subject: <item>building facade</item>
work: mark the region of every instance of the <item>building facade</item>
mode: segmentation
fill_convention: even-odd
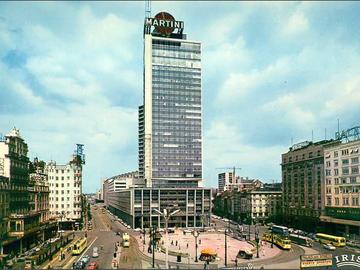
[[[360,178],[359,169],[360,165],[359,161],[360,157],[360,140],[358,139],[354,141],[344,142],[338,141],[338,143],[331,145],[325,148],[324,162],[325,164],[325,186],[323,194],[325,201],[325,208],[321,217],[321,221],[325,223],[325,227],[329,229],[329,232],[346,235],[360,235]]]
[[[324,198],[322,195],[324,192],[324,184],[325,179],[324,174],[324,147],[333,143],[333,139],[316,142],[304,142],[293,145],[287,153],[282,154],[282,170],[283,206],[284,222],[286,225],[295,226],[310,231],[314,231],[319,222],[319,218],[324,207]]]
[[[209,226],[211,209],[211,189],[200,188],[194,189],[180,188],[176,189],[172,188],[130,188],[130,189],[114,192],[109,192],[107,196],[107,208],[122,219],[133,228],[146,228],[150,226],[165,227],[163,217],[158,215],[153,209],[164,209],[170,206],[174,206],[181,211],[169,220],[169,227],[192,227]]]
[[[71,224],[70,226],[74,226],[76,222],[79,222],[82,217],[82,164],[77,155],[73,155],[71,160],[66,165],[60,165],[53,161],[48,162],[44,171],[47,173],[48,177],[50,192],[50,215],[58,219],[62,222]]]
[[[172,16],[164,11],[151,18],[146,18],[144,29],[144,96],[143,105],[139,107],[139,174],[145,181],[147,187],[197,187],[202,186],[202,139],[201,84],[201,42],[187,40],[182,32],[183,22],[178,24],[178,32],[174,34],[174,28],[157,27],[157,22],[162,21],[167,24],[171,22],[176,22]],[[153,25],[155,30],[151,31]]]
[[[233,172],[226,172],[218,174],[218,182],[219,192],[229,191],[236,190],[240,191],[258,189],[263,187],[264,185],[260,180],[256,179],[249,179],[249,177],[245,177],[237,176],[233,177]]]

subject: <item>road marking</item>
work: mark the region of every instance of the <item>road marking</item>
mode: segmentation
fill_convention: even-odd
[[[76,261],[79,262],[86,253],[96,240],[97,240],[98,236],[96,236],[96,237],[87,248],[82,254],[78,260]]]

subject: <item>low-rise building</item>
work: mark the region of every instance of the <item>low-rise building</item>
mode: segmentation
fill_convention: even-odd
[[[234,172],[226,172],[218,174],[218,188],[219,192],[229,191],[236,190],[241,191],[246,190],[250,190],[262,188],[264,184],[259,180],[257,179],[249,179],[249,177],[234,176]]]

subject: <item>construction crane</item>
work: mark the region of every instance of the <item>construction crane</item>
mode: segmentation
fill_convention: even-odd
[[[235,174],[236,170],[241,170],[241,168],[239,167],[235,167],[235,166],[233,167],[217,168],[215,169],[228,170],[233,170],[233,181],[231,182],[235,183],[236,179]]]

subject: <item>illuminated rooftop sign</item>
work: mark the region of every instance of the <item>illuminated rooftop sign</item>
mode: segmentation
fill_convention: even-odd
[[[178,29],[178,33],[182,33],[184,26],[184,22],[182,21],[176,21],[172,15],[166,12],[161,12],[157,14],[156,14],[154,18],[145,18],[145,23],[144,28],[145,34],[150,34],[152,25],[155,29],[154,33],[164,36],[170,36],[170,34],[174,32],[175,29]]]
[[[335,133],[335,138],[338,140],[344,140],[347,142],[358,140],[360,139],[360,126],[356,126],[358,127],[354,127],[347,130],[340,131]]]

